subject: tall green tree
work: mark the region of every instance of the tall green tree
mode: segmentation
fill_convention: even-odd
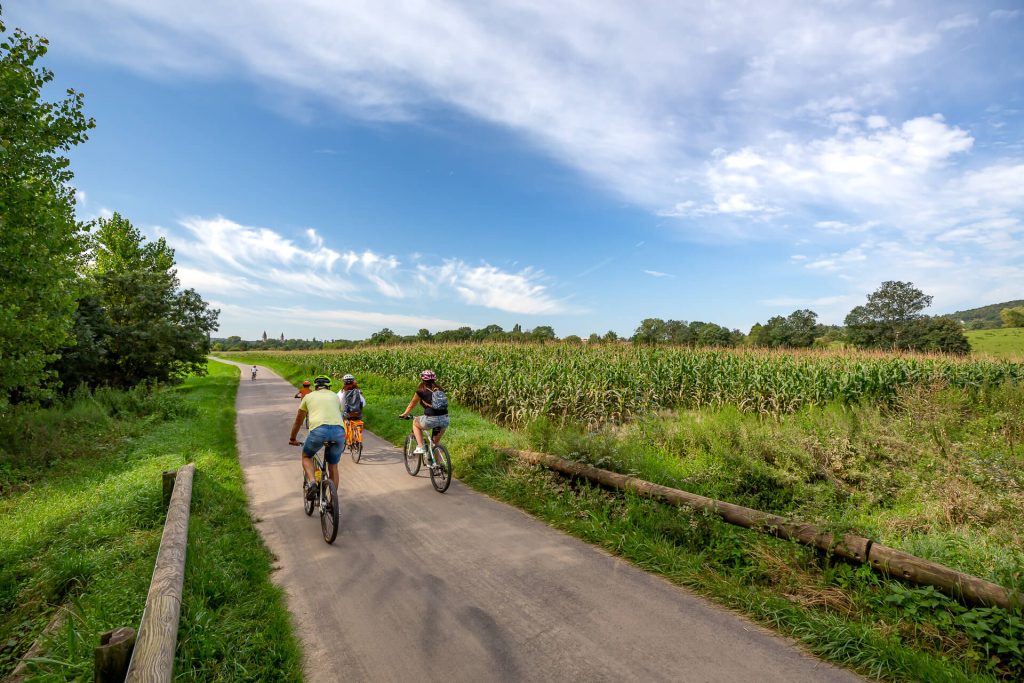
[[[868,297],[868,304],[854,308],[845,320],[847,341],[859,347],[901,350],[934,351],[960,354],[969,352],[970,347],[959,323],[949,318],[925,316],[922,311],[932,303],[932,298],[913,286],[911,282],[887,281]]]
[[[48,368],[71,335],[78,289],[77,271],[82,253],[83,225],[76,220],[74,188],[70,184],[73,177],[65,152],[87,139],[87,131],[96,124],[83,113],[83,94],[68,89],[65,98],[50,103],[43,98],[43,88],[54,79],[51,71],[37,64],[47,52],[47,40],[16,30],[8,36],[0,15],[0,209],[0,411],[12,400],[47,396],[52,373]]]
[[[859,347],[903,349],[908,348],[907,335],[913,322],[923,316],[921,311],[931,305],[932,297],[925,294],[910,282],[894,281],[885,281],[877,290],[868,296],[868,302],[864,305],[855,307],[845,319],[848,341]]]
[[[163,238],[147,243],[143,235],[126,219],[116,213],[109,219],[100,219],[91,240],[89,264],[83,269],[88,295],[82,299],[76,321],[77,346],[67,349],[56,366],[69,389],[82,381],[90,385],[106,384],[122,387],[149,380],[160,382],[172,381],[188,373],[202,371],[210,346],[209,334],[217,327],[218,310],[211,310],[194,289],[180,290],[175,268],[174,253]]]

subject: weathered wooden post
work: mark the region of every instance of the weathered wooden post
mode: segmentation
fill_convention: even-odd
[[[94,683],[122,683],[125,679],[132,653],[136,640],[136,633],[134,629],[127,627],[122,627],[105,632],[101,635],[100,646],[94,650]]]

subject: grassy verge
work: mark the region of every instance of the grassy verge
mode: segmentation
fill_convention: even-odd
[[[521,507],[558,528],[600,546],[796,638],[812,652],[871,676],[903,681],[1017,680],[1024,674],[1024,616],[997,609],[969,609],[928,588],[917,588],[880,577],[867,568],[830,560],[807,548],[727,525],[716,518],[572,481],[497,453],[495,446],[530,447],[721,499],[817,523],[834,530],[855,530],[892,545],[1018,589],[1023,589],[1024,468],[1019,425],[1024,423],[1024,394],[1019,387],[1009,386],[980,395],[960,391],[924,389],[903,394],[898,410],[834,406],[806,410],[770,421],[731,409],[663,413],[599,432],[537,420],[520,433],[502,429],[474,412],[455,406],[448,436],[457,477],[478,490]],[[358,373],[367,399],[367,428],[398,445],[409,426],[393,418],[408,402],[414,383]],[[295,383],[320,371],[263,355],[258,359]]]
[[[162,531],[161,472],[194,460],[196,465],[176,672],[176,679],[214,681],[301,679],[301,660],[281,591],[270,583],[271,558],[249,518],[234,440],[234,401],[238,370],[212,362],[209,376],[190,379],[181,386],[156,392],[97,392],[51,410],[12,416],[2,426],[4,441],[21,447],[0,454],[0,600],[0,676],[7,674],[61,605],[70,611],[64,627],[45,643],[44,655],[33,663],[33,680],[91,680],[93,651],[101,632],[119,626],[138,627]],[[23,433],[22,441],[9,439]]]

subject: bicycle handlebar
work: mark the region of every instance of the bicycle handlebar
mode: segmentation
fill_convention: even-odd
[[[396,417],[399,419],[406,420],[412,420],[414,416],[410,415],[400,415]]]

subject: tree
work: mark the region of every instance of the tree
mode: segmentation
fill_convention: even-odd
[[[596,344],[601,343],[601,337],[595,332],[590,334],[587,340],[588,344]]]
[[[398,337],[393,331],[388,328],[383,328],[383,329],[372,334],[370,338],[370,344],[383,345],[394,343]]]
[[[804,348],[812,346],[822,328],[817,322],[817,313],[807,309],[802,309],[792,312],[788,317],[776,316],[769,319],[764,325],[756,324],[751,328],[749,335],[749,343],[754,346],[765,347],[773,347]]]
[[[867,305],[855,307],[846,318],[846,335],[849,342],[859,347],[961,353],[966,353],[971,349],[959,323],[951,318],[926,316],[920,312],[931,304],[932,297],[926,295],[908,282],[887,281],[869,297]]]
[[[931,305],[932,297],[915,288],[911,282],[893,281],[885,281],[876,291],[869,295],[867,304],[855,307],[847,316],[845,322],[849,341],[858,347],[889,348],[897,349],[908,348],[906,338],[909,328],[914,321],[922,317],[921,311]]]
[[[554,331],[551,326],[542,325],[536,327],[528,334],[531,341],[543,342],[557,339]]]
[[[432,336],[429,330],[425,328],[421,328],[418,332],[417,336],[419,340],[425,341],[430,340]]]
[[[1020,307],[1004,308],[1000,310],[1000,317],[1004,327],[1011,328],[1020,327],[1024,327],[1024,306]]]
[[[65,99],[50,103],[42,99],[42,88],[53,79],[53,72],[36,64],[47,53],[47,40],[16,30],[0,44],[0,283],[0,411],[11,401],[48,395],[47,382],[53,372],[49,365],[56,359],[58,350],[71,338],[78,287],[77,269],[82,252],[83,226],[75,220],[73,177],[67,157],[60,154],[87,140],[86,132],[96,124],[83,113],[83,94],[68,90]],[[7,30],[0,16],[0,36]]]
[[[91,241],[90,264],[82,270],[88,294],[81,299],[75,329],[78,345],[66,353],[57,366],[70,391],[81,382],[126,387],[148,380],[160,382],[174,381],[186,374],[203,371],[210,348],[210,332],[216,329],[218,311],[210,309],[194,289],[180,291],[174,263],[174,252],[162,238],[150,244],[128,220],[116,213],[110,219],[100,219]]]
[[[602,341],[607,342],[615,342],[619,340],[619,337],[616,332],[610,330],[602,337]]]
[[[664,320],[656,318],[643,319],[634,332],[633,339],[634,343],[643,344],[655,344],[667,342],[669,340],[669,336],[666,324]]]
[[[575,345],[579,345],[583,342],[582,338],[577,335],[567,335],[562,341],[568,344]]]

